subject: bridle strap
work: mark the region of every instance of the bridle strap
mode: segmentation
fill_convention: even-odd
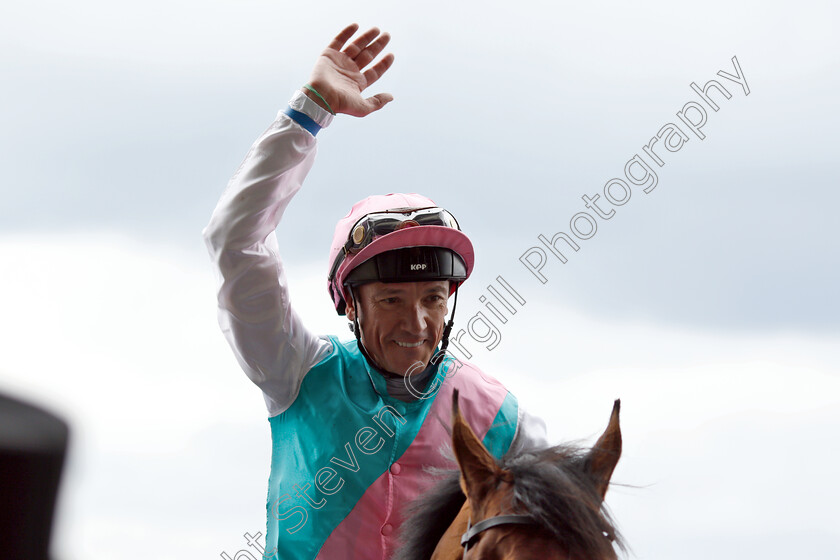
[[[502,515],[486,519],[477,523],[473,527],[469,519],[468,524],[467,531],[462,535],[461,544],[464,548],[464,558],[469,548],[469,543],[475,536],[484,531],[493,527],[509,524],[535,525],[533,518],[527,515],[510,514],[508,515]]]

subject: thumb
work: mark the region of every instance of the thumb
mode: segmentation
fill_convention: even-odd
[[[388,103],[394,100],[393,95],[386,93],[380,93],[365,99],[366,108],[368,109],[368,113],[380,110],[382,108]]]

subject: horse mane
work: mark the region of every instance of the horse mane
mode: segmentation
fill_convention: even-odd
[[[614,557],[613,542],[622,552],[627,550],[622,538],[587,472],[587,450],[567,443],[539,450],[511,451],[499,461],[500,467],[513,473],[514,483],[512,513],[522,513],[530,515],[537,525],[557,539],[573,556],[610,558]],[[460,488],[460,470],[435,470],[442,478],[441,482],[410,506],[401,529],[402,547],[392,560],[428,560],[442,537],[453,521],[466,499]]]

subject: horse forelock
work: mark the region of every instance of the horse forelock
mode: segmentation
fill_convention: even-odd
[[[563,545],[572,557],[603,558],[615,558],[613,542],[622,550],[626,550],[624,542],[586,469],[586,450],[572,445],[564,444],[541,450],[503,457],[501,467],[512,472],[514,478],[512,504],[517,513],[525,513],[532,517],[537,524]]]

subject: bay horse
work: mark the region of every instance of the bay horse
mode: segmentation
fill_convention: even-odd
[[[457,389],[453,396],[452,448],[460,470],[447,471],[441,483],[412,505],[401,530],[402,547],[392,560],[612,560],[617,558],[614,545],[626,552],[625,544],[602,504],[614,469],[621,453],[621,436],[619,422],[620,400],[615,400],[608,427],[589,451],[571,445],[559,445],[540,450],[512,450],[499,461],[490,454],[460,414]]]

